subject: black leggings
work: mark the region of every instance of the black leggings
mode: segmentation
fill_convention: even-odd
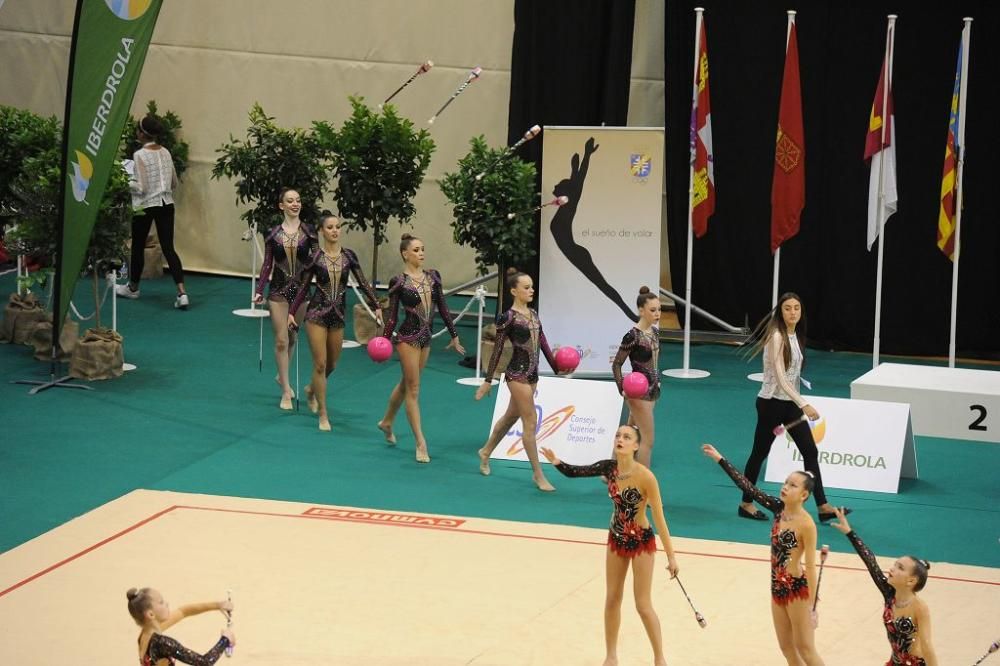
[[[762,463],[767,457],[775,437],[774,428],[780,424],[787,424],[801,417],[804,413],[794,402],[787,400],[759,398],[755,401],[758,416],[752,451],[746,463],[744,475],[752,484],[756,485]],[[813,496],[818,507],[827,502],[823,487],[818,460],[818,450],[807,422],[801,422],[788,430],[803,459],[805,469],[813,474],[814,480]],[[749,503],[754,500],[751,495],[744,493],[742,502]]]
[[[129,283],[138,288],[144,267],[144,256],[145,244],[151,228],[155,222],[160,247],[169,267],[173,279],[176,284],[184,283],[183,269],[181,261],[174,248],[173,236],[174,232],[174,204],[168,204],[144,209],[144,214],[134,216],[132,222],[132,239]]]

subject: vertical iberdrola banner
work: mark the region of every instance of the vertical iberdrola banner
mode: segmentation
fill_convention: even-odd
[[[63,321],[84,260],[94,224],[106,187],[110,171],[117,164],[119,144],[161,5],[162,0],[78,0],[69,63],[66,109],[64,120],[64,192],[56,268],[57,287],[53,310],[55,326]]]

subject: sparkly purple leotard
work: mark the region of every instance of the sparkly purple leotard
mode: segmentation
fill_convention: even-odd
[[[808,600],[810,595],[808,585],[808,580],[805,575],[792,576],[787,569],[791,553],[799,544],[794,530],[781,527],[781,516],[785,505],[781,499],[763,493],[724,458],[718,462],[739,488],[750,495],[754,501],[774,513],[775,517],[771,532],[771,589],[773,601],[779,605],[785,605],[799,599]]]
[[[459,337],[444,297],[440,273],[432,269],[422,271],[422,279],[416,280],[405,273],[392,277],[389,282],[389,303],[385,321],[384,336],[392,338],[397,321],[399,303],[403,305],[405,317],[395,334],[396,341],[407,343],[418,348],[428,347],[431,343],[434,308],[436,306],[452,338]]]
[[[658,367],[658,357],[660,345],[659,338],[659,329],[654,325],[647,333],[635,327],[625,334],[618,351],[612,363],[612,370],[619,393],[623,391],[622,365],[627,358],[631,362],[632,371],[639,372],[647,378],[649,389],[640,399],[648,401],[656,401],[660,395],[660,387]]]
[[[533,384],[538,383],[539,351],[543,354],[554,372],[557,367],[554,356],[547,342],[537,313],[529,307],[527,315],[518,312],[512,308],[503,313],[496,323],[496,339],[484,382],[491,382],[502,352],[505,340],[511,340],[513,353],[505,372],[506,381]]]
[[[146,654],[140,659],[141,666],[157,666],[165,659],[168,665],[173,666],[176,659],[183,663],[198,666],[210,666],[216,663],[230,643],[226,637],[221,637],[209,651],[202,655],[186,648],[176,640],[155,632],[151,637],[147,646]]]
[[[643,553],[655,553],[656,547],[653,529],[648,524],[644,526],[636,519],[640,517],[639,507],[645,500],[638,488],[629,486],[623,487],[618,486],[620,481],[615,460],[604,460],[590,465],[580,466],[560,462],[555,468],[568,477],[586,477],[601,476],[607,479],[609,497],[615,505],[609,527],[608,544],[612,551],[623,557],[631,558]]]
[[[281,224],[274,227],[265,239],[265,255],[256,287],[256,295],[263,295],[265,289],[269,284],[268,300],[292,302],[299,287],[298,280],[302,267],[306,265],[316,248],[317,238],[314,230],[308,225],[300,223],[299,228],[295,233],[290,235],[285,232]]]
[[[297,282],[301,285],[290,308],[290,312],[295,312],[308,295],[311,277],[315,277],[316,287],[308,304],[305,319],[328,328],[345,328],[346,295],[349,274],[353,274],[366,299],[369,307],[374,311],[378,306],[375,292],[365,277],[355,253],[350,249],[342,248],[341,252],[333,258],[320,249],[316,250],[298,277]]]
[[[891,656],[884,666],[926,666],[925,660],[921,657],[911,655],[909,651],[912,646],[918,628],[914,618],[909,616],[894,617],[895,597],[896,593],[879,566],[875,556],[853,530],[846,535],[865,564],[874,582],[882,593],[884,600],[883,620],[891,650]]]

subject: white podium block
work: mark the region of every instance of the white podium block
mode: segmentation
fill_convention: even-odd
[[[911,404],[914,432],[920,435],[1000,443],[1000,371],[995,371],[885,363],[851,382],[851,398],[900,402]]]
[[[811,396],[808,402],[820,413],[820,419],[809,423],[819,452],[819,461],[824,487],[897,493],[899,477],[917,478],[917,464],[908,404]],[[776,437],[768,457],[765,481],[782,483],[792,471],[803,471],[804,464],[796,446],[786,432]]]
[[[614,435],[619,425],[623,401],[614,382],[574,379],[562,377],[540,376],[534,399],[538,423],[536,429],[536,445],[553,450],[560,460],[570,464],[585,465],[612,457]],[[523,424],[519,419],[492,453],[491,459],[527,461],[522,441]],[[505,411],[510,399],[506,381],[501,381],[497,391],[490,432]],[[546,462],[540,454],[540,461]]]

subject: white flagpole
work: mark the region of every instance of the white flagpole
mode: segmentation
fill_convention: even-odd
[[[960,256],[960,228],[962,213],[964,161],[965,148],[964,144],[965,126],[965,114],[967,95],[966,89],[969,59],[969,51],[971,40],[971,16],[963,19],[964,24],[962,35],[962,57],[959,96],[958,123],[958,135],[957,174],[957,189],[955,213],[954,247],[949,352],[949,368],[955,368],[959,262]]]
[[[689,187],[687,212],[688,218],[686,281],[685,294],[686,301],[685,310],[685,322],[683,344],[683,367],[679,369],[668,369],[663,371],[662,375],[683,379],[708,377],[710,372],[690,369],[690,350],[693,252],[693,217],[694,171],[697,141],[697,125],[696,114],[692,113],[694,137],[690,148]],[[696,16],[694,52],[692,111],[696,107],[698,98],[698,84],[700,59],[701,35],[704,7],[695,7]]]
[[[879,182],[877,198],[877,209],[878,245],[877,276],[875,314],[875,325],[873,347],[873,369],[878,367],[879,363],[881,311],[885,233],[884,200],[885,159],[886,155],[885,142],[887,126],[892,122],[888,107],[888,98],[891,87],[894,38],[894,26],[897,15],[889,15],[886,39],[886,56],[884,62],[885,69],[882,108],[883,119],[881,129],[881,139],[879,163]],[[894,146],[895,142],[890,134],[890,139]]]

